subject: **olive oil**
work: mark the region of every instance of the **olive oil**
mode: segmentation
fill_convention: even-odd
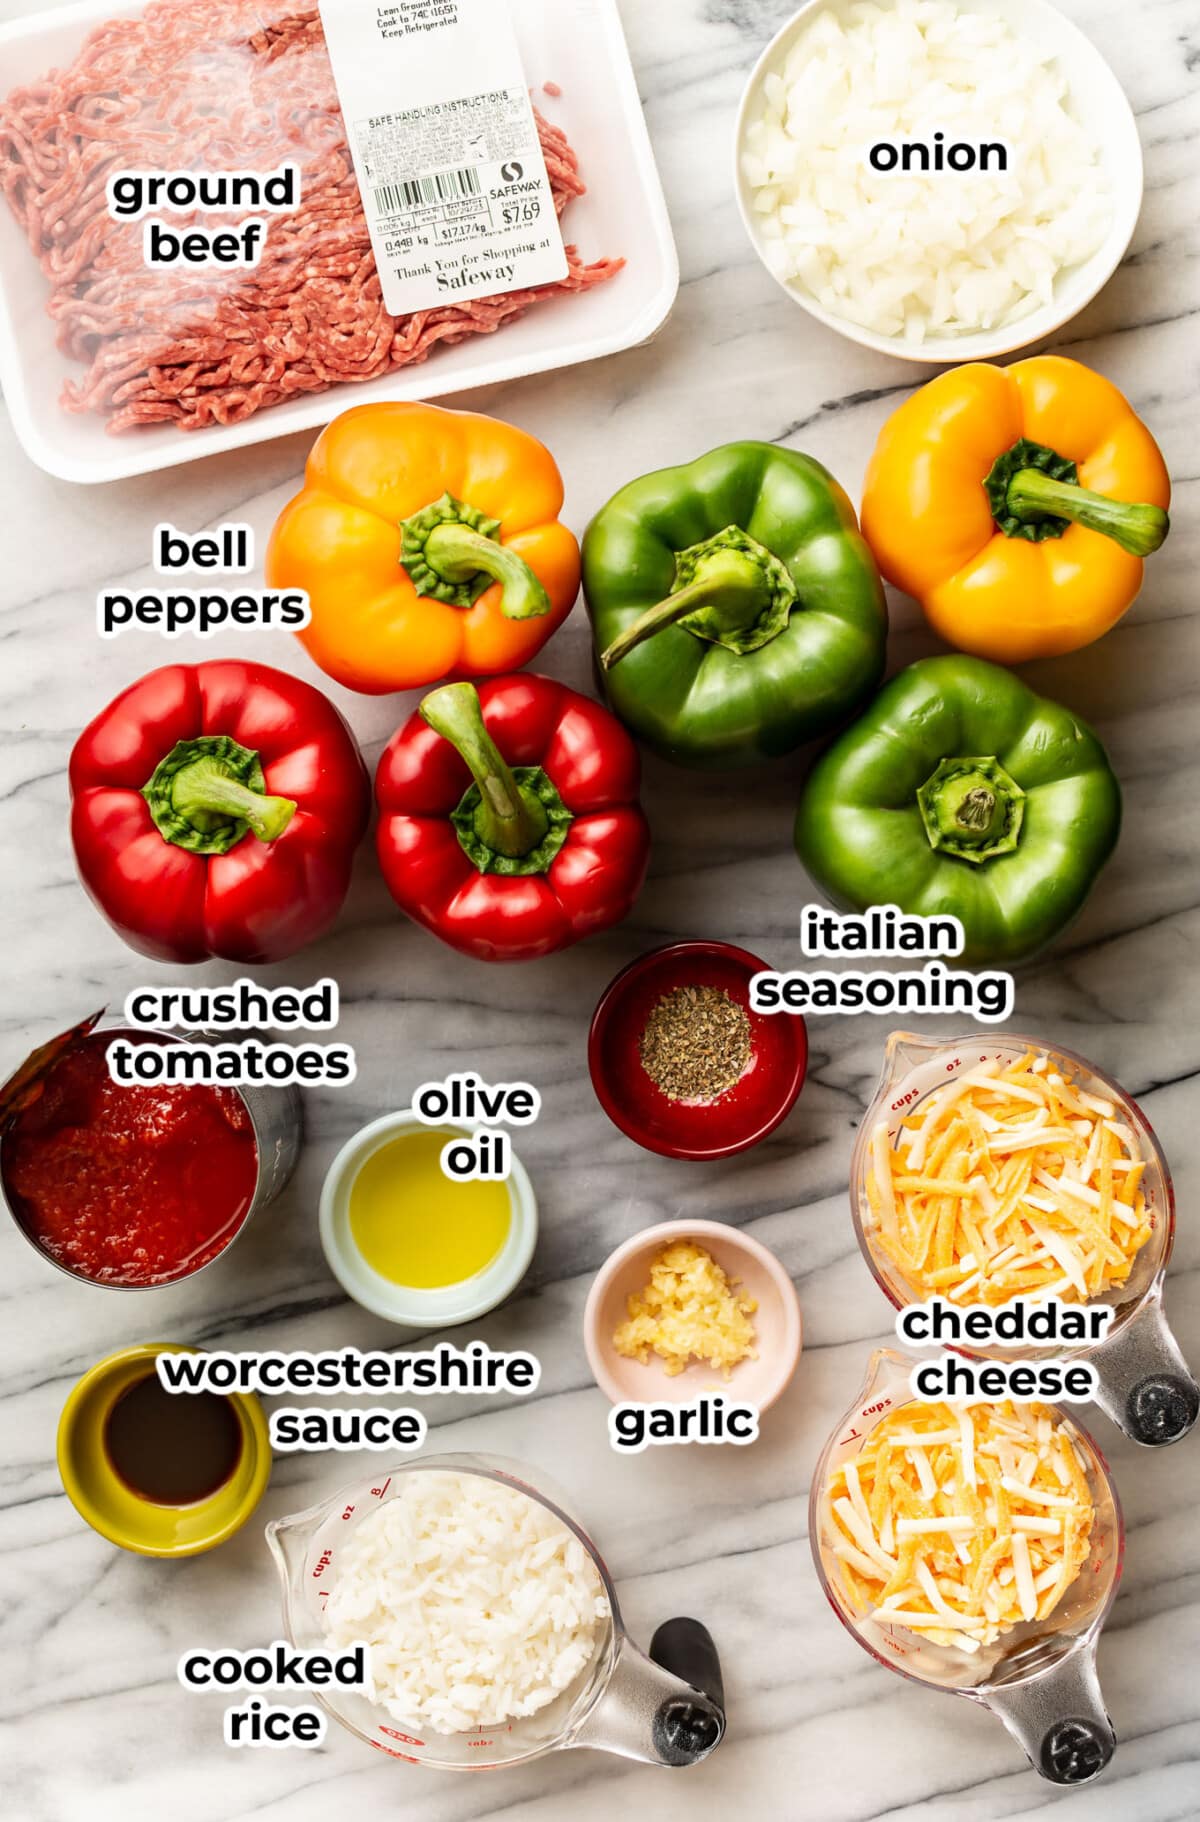
[[[479,1275],[497,1258],[507,1240],[513,1219],[508,1183],[492,1181],[454,1181],[442,1173],[441,1153],[454,1133],[426,1131],[405,1134],[389,1142],[365,1161],[352,1185],[348,1202],[351,1235],[365,1263],[390,1282],[412,1289],[431,1290],[455,1286]]]

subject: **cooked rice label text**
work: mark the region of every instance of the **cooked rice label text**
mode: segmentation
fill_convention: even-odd
[[[193,1693],[213,1690],[333,1688],[371,1693],[370,1646],[362,1642],[343,1652],[300,1651],[282,1639],[263,1649],[187,1650],[179,1660],[176,1673],[183,1688]],[[224,1716],[224,1736],[227,1747],[315,1748],[323,1743],[327,1729],[326,1716],[313,1704],[290,1706],[269,1704],[256,1695],[240,1706],[227,1709]]]

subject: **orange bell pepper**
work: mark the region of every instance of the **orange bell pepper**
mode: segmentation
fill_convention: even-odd
[[[1004,368],[976,363],[942,373],[905,402],[884,426],[867,473],[861,526],[885,578],[918,599],[931,625],[949,644],[965,652],[1009,664],[1073,651],[1099,638],[1121,618],[1141,589],[1144,559],[1167,536],[1170,483],[1159,446],[1112,383],[1077,362],[1058,356],[1038,356]]]
[[[580,588],[579,543],[559,519],[564,496],[560,472],[546,447],[525,432],[487,417],[418,403],[388,402],[355,407],[325,429],[308,458],[304,488],[284,510],[273,532],[265,565],[270,587],[309,592],[312,622],[299,636],[319,668],[349,688],[375,695],[513,671],[530,662],[572,609]]]

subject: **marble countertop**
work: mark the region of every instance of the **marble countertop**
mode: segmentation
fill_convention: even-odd
[[[703,783],[649,763],[645,794],[656,837],[651,880],[633,918],[615,933],[529,970],[464,963],[396,915],[365,850],[339,931],[270,981],[339,977],[360,1074],[354,1091],[309,1096],[309,1143],[293,1186],[225,1261],[194,1284],[138,1301],[68,1284],[0,1230],[0,1603],[5,1813],[22,1822],[323,1822],[332,1814],[598,1822],[643,1803],[659,1822],[715,1822],[732,1814],[832,1822],[979,1822],[1048,1816],[1069,1799],[1072,1822],[1177,1822],[1200,1814],[1200,1436],[1161,1454],[1139,1452],[1097,1414],[1093,1425],[1119,1481],[1129,1531],[1124,1583],[1099,1658],[1120,1748],[1100,1784],[1071,1794],[1041,1784],[999,1724],[970,1704],[923,1691],[878,1668],[837,1625],[815,1581],[806,1535],[809,1473],[889,1326],[889,1313],[856,1250],[845,1193],[851,1142],[879,1070],[888,1023],[872,1017],[813,1022],[810,1080],[790,1120],[754,1154],[712,1167],[675,1165],[640,1152],[605,1121],[586,1077],[585,1033],[592,1006],[615,969],[652,944],[683,935],[734,938],[780,968],[800,965],[796,915],[807,894],[789,839],[803,755],[761,776]],[[186,1646],[263,1644],[279,1630],[277,1590],[258,1520],[214,1556],[172,1567],[123,1556],[88,1530],[64,1497],[54,1463],[54,1427],[70,1385],[96,1358],[136,1339],[263,1349],[390,1345],[395,1333],[345,1300],[322,1262],[314,1213],[322,1175],[338,1145],[363,1122],[405,1103],[418,1082],[460,1067],[538,1083],[546,1112],[519,1147],[541,1195],[542,1240],[521,1299],[470,1332],[538,1352],[544,1380],[534,1401],[429,1400],[430,1448],[492,1450],[552,1469],[606,1552],[635,1638],[681,1610],[706,1618],[723,1651],[729,1702],[728,1742],[703,1770],[677,1776],[582,1752],[480,1782],[385,1763],[337,1728],[316,1753],[223,1750],[220,1699],[184,1696],[174,1666]],[[1019,977],[1017,1022],[1091,1055],[1139,1097],[1173,1161],[1182,1215],[1167,1304],[1185,1349],[1200,1361],[1200,1164],[1195,1143],[1200,1042],[1200,644],[1195,636],[1197,363],[1196,20],[1181,0],[1152,0],[1131,16],[1111,0],[1067,0],[1120,73],[1138,113],[1147,163],[1146,204],[1131,257],[1058,345],[1103,369],[1151,419],[1177,481],[1175,528],[1136,610],[1097,648],[1030,668],[1030,679],[1095,722],[1124,783],[1128,816],[1120,850],[1083,918],[1055,952]],[[857,496],[875,432],[919,371],[825,333],[789,304],[753,260],[729,193],[728,131],[743,77],[789,0],[623,0],[626,23],[680,246],[684,279],[675,316],[651,348],[468,399],[543,436],[569,477],[568,518],[579,527],[621,477],[743,435],[784,442],[819,456]],[[93,632],[97,588],[149,579],[149,530],[160,518],[194,530],[238,516],[265,534],[300,473],[306,445],[296,438],[109,488],[81,491],[36,472],[0,416],[7,559],[0,574],[0,1069],[76,1018],[161,971],[138,961],[91,909],[74,878],[65,817],[65,765],[75,733],[121,686],[166,658],[212,656],[138,632],[102,646]],[[717,1216],[774,1247],[794,1274],[805,1318],[805,1351],[793,1385],[751,1450],[659,1449],[618,1461],[582,1349],[580,1315],[591,1277],[612,1247],[652,1221]],[[261,1519],[303,1508],[354,1475],[359,1461],[305,1455],[279,1460]],[[552,674],[588,688],[587,626],[580,611],[546,654]],[[373,761],[397,723],[396,704],[341,697]],[[236,634],[221,649],[310,672],[290,638]],[[895,603],[893,667],[932,647],[911,603]],[[0,19],[27,11],[27,0],[0,0]]]

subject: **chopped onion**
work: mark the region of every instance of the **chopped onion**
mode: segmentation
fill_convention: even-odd
[[[1057,275],[1086,261],[1102,243],[1112,220],[1112,200],[1094,144],[1072,112],[1066,83],[1050,51],[1020,36],[995,14],[961,11],[947,0],[860,0],[839,14],[822,10],[793,43],[782,67],[764,79],[765,110],[749,124],[743,156],[768,266],[782,281],[806,290],[830,313],[877,333],[919,344],[929,336],[968,333],[1009,323],[1052,301]],[[868,156],[879,142],[933,144],[940,130],[944,147],[1003,143],[1008,169],[934,170],[875,170]]]

